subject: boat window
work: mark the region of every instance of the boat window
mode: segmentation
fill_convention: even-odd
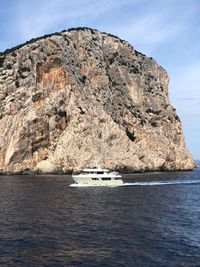
[[[111,180],[111,178],[102,178],[102,180]]]
[[[101,171],[98,171],[97,174],[103,174],[105,172]]]
[[[100,180],[97,178],[92,178],[92,180]]]

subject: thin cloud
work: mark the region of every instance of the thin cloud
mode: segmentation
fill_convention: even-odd
[[[80,26],[82,25],[91,23],[92,21],[100,16],[104,13],[108,12],[114,9],[118,9],[125,5],[130,1],[122,1],[124,2],[118,0],[114,1],[108,1],[104,0],[100,1],[95,1],[89,0],[85,1],[81,0],[69,2],[68,1],[60,0],[53,1],[53,0],[46,1],[40,1],[36,0],[31,3],[26,1],[21,1],[20,4],[13,7],[16,11],[17,16],[16,19],[16,24],[19,35],[23,39],[28,39],[37,36],[42,35],[53,30],[62,30],[58,27],[62,27],[67,28],[71,26],[79,24]]]
[[[178,96],[182,98],[188,98],[188,96],[194,100],[200,100],[200,63],[198,64],[193,64],[191,63],[186,66],[179,66],[175,69],[171,75],[171,85],[173,88],[173,92],[175,92],[177,97]]]
[[[195,7],[192,5],[186,9],[184,6],[182,7],[174,1],[165,2],[151,1],[149,5],[145,4],[141,10],[141,11],[137,13],[135,11],[133,16],[129,16],[129,20],[125,20],[124,23],[120,21],[119,25],[111,25],[111,31],[119,35],[130,42],[138,49],[142,51],[148,55],[154,56],[158,53],[157,49],[161,47],[165,47],[173,43],[177,44],[182,37],[190,32],[190,27],[193,20],[192,19],[196,12]],[[178,9],[180,12],[176,13]]]
[[[200,98],[200,75],[199,77],[200,69],[200,64],[193,64],[195,65],[184,66],[177,68],[173,73],[171,78],[170,89],[170,97],[172,104],[176,107],[178,115],[180,116],[185,134],[186,134],[186,139],[189,143],[189,140],[194,131],[200,132],[200,126],[199,122],[200,114],[200,104],[199,106]],[[196,148],[195,144],[192,150],[194,155],[199,155],[199,151],[197,151],[197,146]]]
[[[137,47],[144,51],[148,54],[151,54],[153,50],[154,50],[160,45],[165,42],[169,42],[172,39],[176,37],[179,32],[181,32],[182,28],[183,28],[181,24],[173,25],[169,23],[167,23],[163,20],[163,16],[161,15],[148,14],[137,20],[131,23],[130,24],[128,28],[126,27],[119,28],[118,32],[119,30],[120,35],[124,37],[124,39],[128,40],[132,43]]]

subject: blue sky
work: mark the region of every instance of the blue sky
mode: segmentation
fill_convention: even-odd
[[[153,58],[166,69],[170,77],[169,92],[170,100],[177,110],[177,112],[181,119],[188,148],[192,154],[194,159],[200,159],[200,125],[199,121],[200,115],[200,6],[200,0],[106,0],[69,0],[6,0],[0,0],[0,52],[17,45],[26,41],[31,38],[73,27],[86,26],[110,33],[118,36],[128,41],[139,51]]]

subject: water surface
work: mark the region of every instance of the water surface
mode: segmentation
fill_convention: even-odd
[[[121,187],[94,187],[74,188],[69,186],[72,182],[71,177],[63,175],[37,176],[0,176],[0,266],[115,266],[158,267],[200,266],[200,169],[190,172],[154,173],[141,175],[125,175],[124,180],[127,186]]]

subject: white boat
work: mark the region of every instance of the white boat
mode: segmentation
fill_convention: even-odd
[[[83,171],[79,174],[73,174],[72,176],[74,183],[70,186],[121,186],[123,183],[122,177],[119,173],[110,171],[107,169],[101,169],[100,167],[96,167],[94,168],[89,168],[83,169]]]

